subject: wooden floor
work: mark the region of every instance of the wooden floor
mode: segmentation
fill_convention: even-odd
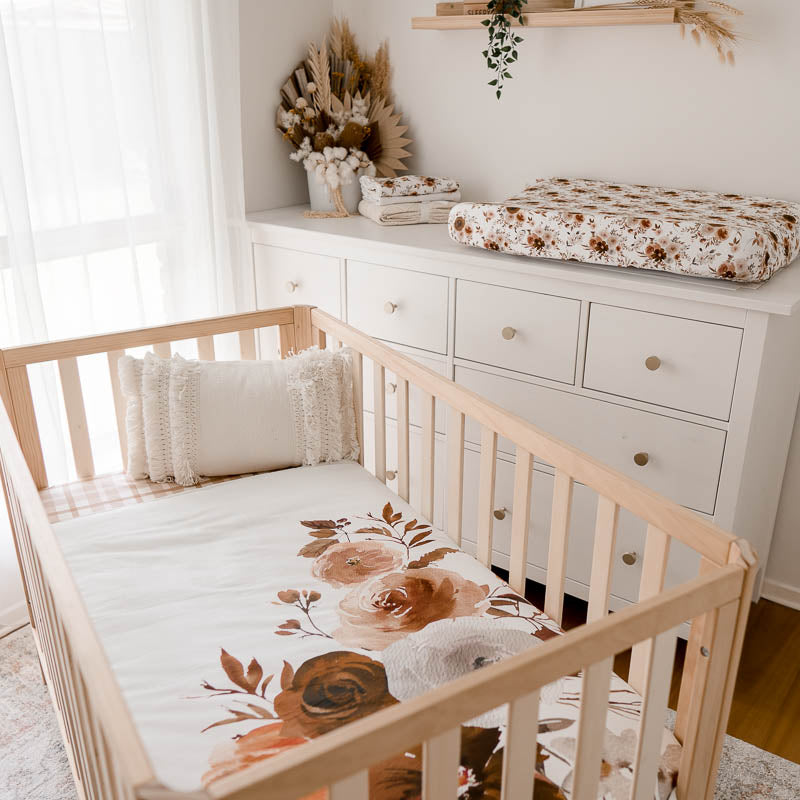
[[[796,763],[800,763],[800,611],[763,599],[752,605],[728,727],[728,734]],[[583,601],[566,595],[563,624],[566,629],[585,623],[587,604]],[[675,710],[685,655],[686,642],[679,638],[669,704]],[[540,609],[544,605],[544,586],[528,580],[526,597]],[[615,658],[615,670],[623,679],[627,679],[630,655],[628,650]],[[497,573],[505,577],[503,570],[497,569]]]

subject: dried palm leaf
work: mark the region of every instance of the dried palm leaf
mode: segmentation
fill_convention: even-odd
[[[313,97],[314,106],[319,112],[330,112],[331,94],[331,85],[330,64],[328,52],[327,39],[323,37],[322,44],[318,50],[316,43],[310,42],[308,48],[308,57],[306,61],[306,66],[316,87]]]
[[[411,143],[411,139],[404,136],[409,127],[401,124],[401,114],[394,114],[394,106],[387,103],[385,98],[377,97],[371,102],[369,114],[370,125],[379,143],[379,153],[374,157],[366,150],[374,162],[377,174],[383,177],[396,177],[398,169],[402,171],[408,169],[402,159],[407,158],[412,154],[404,147]]]

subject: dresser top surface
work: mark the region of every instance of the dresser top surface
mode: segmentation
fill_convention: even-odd
[[[763,284],[740,284],[657,272],[534,258],[491,252],[465,246],[450,240],[446,224],[424,224],[400,226],[380,226],[360,214],[344,219],[309,218],[304,216],[305,206],[293,206],[247,214],[254,241],[283,246],[296,246],[290,239],[300,234],[307,239],[310,248],[345,257],[353,247],[405,251],[407,255],[442,260],[456,265],[467,264],[495,270],[601,286],[782,315],[793,314],[800,306],[800,259]]]

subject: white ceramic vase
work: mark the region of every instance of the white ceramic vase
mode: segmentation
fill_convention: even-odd
[[[307,177],[311,210],[321,212],[336,211],[328,183],[320,182],[314,173],[306,171]],[[362,195],[358,176],[355,176],[351,182],[340,187],[345,207],[350,214],[356,214]]]

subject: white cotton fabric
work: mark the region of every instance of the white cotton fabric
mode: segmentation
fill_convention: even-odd
[[[390,206],[400,204],[441,201],[458,202],[461,200],[461,191],[457,189],[452,191],[448,191],[436,192],[425,195],[418,196],[410,195],[388,196],[382,196],[377,199],[372,195],[363,198],[368,202],[372,202],[381,207]]]
[[[169,382],[169,411],[171,423],[171,447],[174,479],[181,485],[194,485],[202,477],[257,472],[357,458],[358,454],[352,388],[351,359],[348,351],[330,351],[313,348],[283,361],[246,361],[214,362],[188,361],[176,355],[172,360]]]
[[[380,205],[374,202],[363,200],[359,203],[358,210],[360,214],[369,218],[378,224],[388,226],[427,223],[448,223],[450,209],[455,206],[455,202],[439,201],[406,202],[389,205]]]
[[[126,400],[126,414],[125,418],[127,449],[127,459],[126,472],[132,478],[139,481],[149,475],[145,439],[142,400],[142,376],[143,360],[126,355],[118,360],[118,373],[121,391]]]

